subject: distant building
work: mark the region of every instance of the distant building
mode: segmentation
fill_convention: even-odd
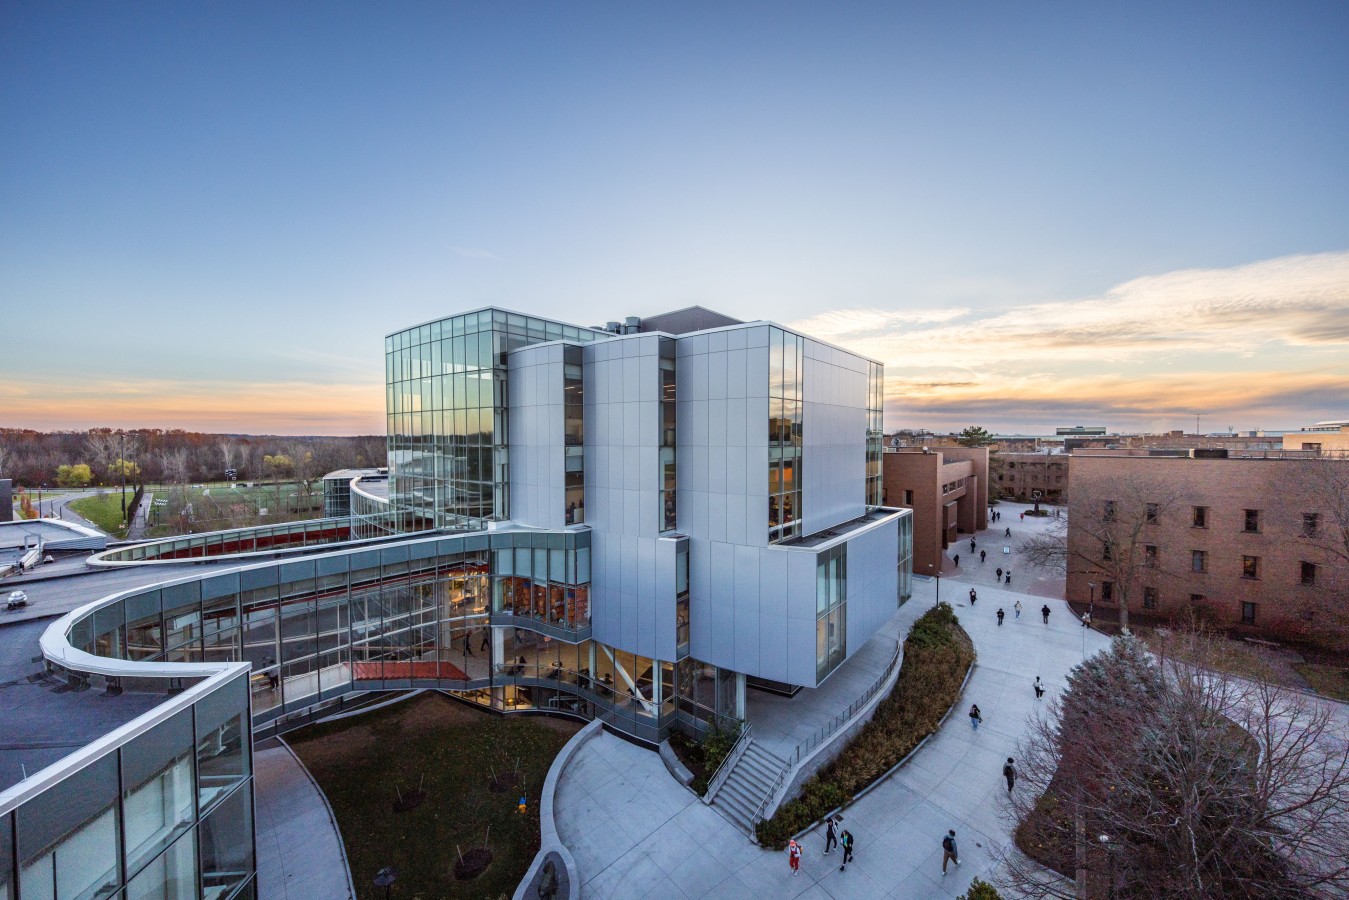
[[[1058,427],[1055,432],[1057,436],[1072,436],[1076,437],[1091,436],[1103,436],[1107,434],[1107,430],[1106,426],[1080,426]]]
[[[1146,521],[1141,529],[1145,566],[1130,599],[1130,616],[1176,618],[1196,607],[1216,625],[1233,630],[1280,637],[1309,638],[1344,614],[1349,578],[1345,563],[1326,549],[1336,524],[1348,511],[1326,486],[1328,478],[1346,479],[1349,461],[1301,458],[1231,457],[1221,448],[1163,455],[1127,451],[1078,453],[1073,456],[1069,510],[1067,599],[1086,604],[1094,596],[1098,612],[1116,603],[1116,592],[1105,557],[1111,552],[1091,529],[1112,503],[1110,514],[1137,516],[1137,510],[1117,510],[1118,503],[1158,504],[1155,521]]]
[[[1349,420],[1321,422],[1298,431],[1285,433],[1282,439],[1283,450],[1294,450],[1309,451],[1319,454],[1349,454]]]
[[[1071,455],[1063,453],[998,453],[999,465],[993,486],[1000,496],[1024,502],[1032,502],[1037,499],[1050,504],[1059,504],[1064,498],[1068,485]],[[1039,497],[1035,495],[1036,490],[1040,492]]]
[[[935,574],[940,571],[944,549],[958,541],[958,536],[987,528],[989,463],[989,448],[945,447],[939,450],[915,448],[887,451],[883,457],[883,506],[913,509],[913,572],[917,574]]]

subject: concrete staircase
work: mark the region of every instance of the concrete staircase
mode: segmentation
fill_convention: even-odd
[[[712,799],[711,804],[727,818],[752,837],[755,832],[756,816],[769,794],[777,785],[777,780],[785,765],[785,761],[751,740]]]

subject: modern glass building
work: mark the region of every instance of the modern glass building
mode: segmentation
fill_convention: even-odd
[[[544,712],[594,719],[638,741],[654,745],[676,728],[697,732],[744,717],[746,683],[815,688],[880,628],[909,595],[912,539],[909,512],[880,506],[881,364],[769,322],[744,322],[696,308],[598,330],[488,308],[402,330],[386,338],[389,471],[334,473],[325,485],[326,512],[349,517],[348,542],[333,543],[332,518],[282,533],[228,532],[118,551],[109,564],[138,565],[224,553],[290,553],[240,566],[181,575],[92,602],[52,625],[41,639],[47,669],[78,689],[154,692],[165,698],[149,712],[0,793],[0,899],[252,897],[255,887],[251,742],[305,721],[354,691],[434,687],[504,713]]]

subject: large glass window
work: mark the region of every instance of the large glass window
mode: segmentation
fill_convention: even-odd
[[[253,826],[251,814],[250,793],[246,788],[232,792],[220,805],[204,818],[198,829],[201,864],[202,900],[216,900],[227,896],[250,875],[254,868],[253,849]]]
[[[50,898],[54,900],[85,900],[114,896],[119,886],[119,854],[117,801],[117,753],[111,753],[76,772],[18,809],[17,813],[20,890],[22,898]]]
[[[196,704],[196,748],[198,776],[199,810],[206,810],[223,795],[249,776],[249,749],[247,745],[250,729],[247,721],[248,707],[243,678],[241,677],[209,694]]]
[[[768,426],[769,470],[768,524],[770,542],[785,540],[801,534],[802,502],[801,480],[802,384],[804,338],[777,328],[769,328],[769,421]]]
[[[121,753],[126,863],[127,872],[132,874],[190,827],[195,819],[196,801],[193,776],[194,742],[191,710],[184,710],[126,744]]]
[[[841,544],[817,555],[817,679],[822,680],[846,657],[847,544]]]
[[[867,461],[866,503],[871,506],[879,506],[882,502],[882,468],[884,435],[883,431],[884,367],[879,363],[868,363],[868,390],[866,447]]]
[[[164,852],[152,860],[136,875],[130,880],[125,895],[126,900],[197,900],[196,836],[189,833],[179,838]]]

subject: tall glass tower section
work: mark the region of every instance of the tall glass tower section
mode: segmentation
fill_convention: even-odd
[[[387,431],[391,507],[397,518],[393,528],[402,532],[439,528],[476,530],[509,518],[506,353],[534,343],[563,339],[584,343],[612,336],[605,332],[489,308],[434,321],[388,335],[385,342]]]

